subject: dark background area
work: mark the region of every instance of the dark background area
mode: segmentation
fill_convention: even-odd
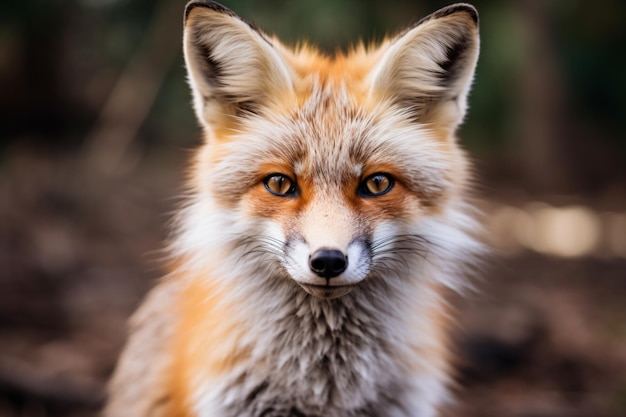
[[[96,416],[105,384],[125,339],[125,321],[162,272],[160,262],[172,212],[178,204],[186,159],[201,137],[191,109],[181,53],[183,0],[29,0],[0,2],[0,417]],[[460,360],[458,404],[448,414],[471,417],[626,417],[626,110],[626,3],[621,0],[584,1],[580,0],[473,2],[480,12],[482,47],[468,119],[461,131],[462,142],[476,162],[477,194],[493,255],[476,281],[478,290],[454,301],[460,308],[456,338]],[[305,0],[229,1],[223,3],[289,44],[306,38],[331,53],[360,39],[378,41],[449,2],[401,0]]]

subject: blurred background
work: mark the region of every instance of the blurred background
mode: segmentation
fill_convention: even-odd
[[[125,339],[125,321],[162,272],[159,261],[171,214],[178,202],[186,159],[201,137],[191,110],[181,51],[183,0],[25,0],[0,2],[0,417],[95,416],[103,398],[103,388]],[[494,255],[475,284],[480,290],[454,302],[462,307],[455,341],[460,359],[458,404],[449,412],[452,417],[626,417],[626,120],[626,3],[621,0],[475,1],[481,16],[482,48],[467,121],[461,132],[462,141],[475,160],[478,198]],[[402,0],[223,0],[226,5],[291,45],[305,38],[331,52],[360,39],[378,41],[450,2]]]

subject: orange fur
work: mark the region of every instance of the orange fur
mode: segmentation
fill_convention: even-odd
[[[241,361],[249,357],[249,351],[238,346],[240,337],[246,332],[246,326],[237,319],[236,304],[226,299],[225,294],[229,293],[227,288],[206,277],[198,277],[193,279],[181,278],[185,287],[180,294],[176,303],[179,322],[172,343],[174,360],[171,370],[173,408],[177,410],[175,415],[185,416],[191,402],[189,395],[196,391],[198,381],[215,379],[228,373]]]

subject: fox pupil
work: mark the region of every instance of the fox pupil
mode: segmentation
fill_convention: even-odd
[[[381,186],[385,180],[383,177],[379,176],[373,178],[374,186],[372,191],[376,192],[380,192],[381,191],[383,187]]]
[[[275,180],[277,183],[278,192],[284,193],[285,189],[284,191],[283,186],[285,182],[284,177],[277,177]]]

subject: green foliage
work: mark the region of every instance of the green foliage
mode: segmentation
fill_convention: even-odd
[[[12,56],[0,54],[0,74],[5,80],[1,85],[6,92],[0,100],[1,121],[8,126],[3,141],[27,134],[23,129],[34,129],[33,119],[45,112],[45,105],[57,108],[59,113],[71,113],[81,121],[72,124],[78,133],[91,125],[116,78],[141,47],[142,40],[153,19],[160,2],[152,0],[30,0],[2,2],[0,6],[0,46]],[[620,0],[593,2],[555,0],[550,2],[528,2],[537,6],[542,19],[550,28],[548,40],[555,51],[554,60],[559,79],[563,84],[566,122],[584,121],[611,146],[623,146],[626,133],[622,119],[626,111],[626,56],[621,52],[626,41],[626,33],[623,29],[626,4]],[[468,146],[482,152],[499,152],[519,138],[520,124],[525,117],[518,106],[528,65],[543,66],[545,62],[535,60],[529,40],[533,28],[518,1],[492,2],[476,0],[481,17],[482,51],[471,99],[471,112],[463,132]],[[331,53],[338,48],[344,49],[361,39],[367,42],[395,33],[427,14],[449,3],[444,1],[380,0],[224,0],[225,5],[291,45],[306,39]],[[165,140],[173,132],[193,132],[196,128],[189,106],[181,55],[173,67],[144,126],[147,141]],[[59,135],[66,133],[67,119],[57,114]],[[182,22],[183,0],[171,0],[180,4],[180,14],[170,18]],[[41,109],[35,113],[29,103],[36,103]],[[33,76],[37,78],[37,88],[31,88]],[[19,111],[21,123],[12,123]],[[31,70],[34,61],[42,71]],[[182,30],[170,34],[178,38]]]

